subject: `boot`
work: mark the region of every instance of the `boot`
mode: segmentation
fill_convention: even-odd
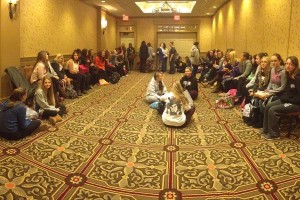
[[[210,92],[213,93],[218,93],[222,91],[221,85],[219,81],[218,81],[215,89]]]
[[[258,119],[256,123],[254,125],[253,123],[253,128],[263,128],[263,114],[260,112],[259,111]]]
[[[54,125],[53,126],[58,122],[62,121],[62,119],[60,115],[56,115],[56,116],[49,117],[49,120],[50,124]]]
[[[253,106],[252,113],[253,111],[252,122],[254,128],[254,125],[259,123],[260,108],[254,107]]]

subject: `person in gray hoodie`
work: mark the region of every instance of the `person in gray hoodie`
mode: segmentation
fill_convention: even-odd
[[[161,72],[155,72],[153,77],[148,85],[148,86],[145,99],[148,103],[159,102],[161,96],[167,93],[167,89],[165,85],[162,80],[163,80],[163,73]]]

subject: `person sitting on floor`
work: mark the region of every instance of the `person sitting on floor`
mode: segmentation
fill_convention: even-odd
[[[35,96],[36,110],[40,115],[43,118],[49,119],[49,122],[53,125],[57,124],[55,123],[63,120],[61,117],[66,113],[66,108],[64,105],[60,105],[60,107],[56,107],[55,104],[53,89],[52,79],[48,76],[46,76],[42,79],[42,83],[41,83],[36,91]]]
[[[286,114],[300,111],[300,74],[299,63],[298,58],[294,56],[287,57],[286,64],[287,82],[286,86],[285,91],[278,100],[268,103],[264,111],[263,129],[262,132],[266,140],[280,139],[279,122],[280,117]]]
[[[18,140],[23,138],[29,135],[40,126],[41,122],[40,120],[26,118],[26,111],[27,107],[24,103],[27,97],[27,93],[26,89],[22,88],[16,88],[13,92],[9,99],[5,100],[0,106],[0,124],[1,128],[0,132],[0,136],[8,140]]]
[[[184,63],[181,56],[180,56],[175,60],[175,64],[177,71],[177,72],[182,73],[186,72],[185,71],[185,67],[186,69],[187,65],[185,62]]]
[[[148,103],[159,102],[161,96],[167,93],[167,89],[163,81],[163,73],[161,72],[155,72],[153,77],[148,85],[147,91],[146,94],[146,98],[145,98]]]
[[[189,92],[190,95],[193,100],[197,99],[198,95],[198,81],[195,76],[192,76],[192,68],[190,67],[186,67],[185,70],[185,75],[181,78],[180,82],[182,87]]]
[[[178,127],[182,128],[186,126],[189,122],[191,120],[192,116],[195,111],[195,106],[191,106],[188,100],[183,93],[184,91],[179,81],[176,81],[173,85],[172,92],[166,94],[160,98],[162,102],[163,101],[167,103],[166,104],[164,111],[162,115],[162,120],[165,125],[170,126]]]

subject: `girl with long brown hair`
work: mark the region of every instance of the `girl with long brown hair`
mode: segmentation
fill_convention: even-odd
[[[66,109],[65,105],[55,106],[55,101],[53,89],[53,84],[51,79],[49,76],[45,76],[42,80],[42,83],[41,83],[36,91],[35,96],[36,109],[39,114],[43,118],[49,119],[49,122],[53,125],[57,124],[55,123],[61,121],[62,121],[62,115],[66,113]]]

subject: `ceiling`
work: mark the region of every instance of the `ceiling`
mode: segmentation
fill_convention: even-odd
[[[143,2],[140,0],[104,0],[106,1],[98,0],[82,0],[87,3],[97,7],[103,7],[104,10],[117,17],[121,17],[125,15],[129,16],[129,18],[134,17],[160,17],[168,15],[172,15],[174,14],[169,14],[147,13],[143,13],[139,7],[137,6],[135,2]],[[230,0],[196,0],[196,3],[192,11],[193,12],[189,14],[185,14],[181,13],[180,16],[196,17],[200,17],[211,16],[226,2]],[[150,1],[145,1],[148,2],[160,2],[164,3],[166,1],[156,0],[152,0]],[[183,0],[171,0],[166,2],[170,3],[176,3],[176,1],[185,1]],[[189,0],[188,0],[184,2],[189,2]]]

